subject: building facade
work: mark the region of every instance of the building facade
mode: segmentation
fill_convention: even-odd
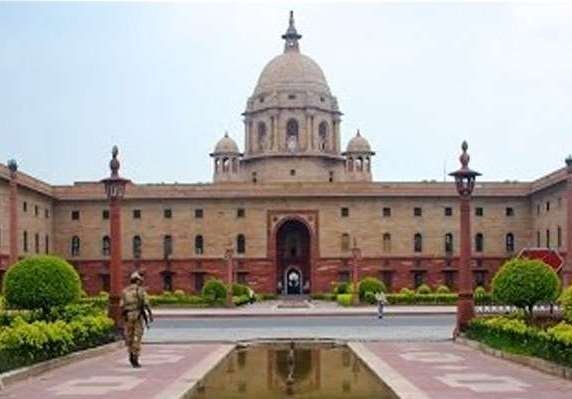
[[[143,272],[151,292],[178,289],[196,293],[208,278],[226,278],[225,250],[233,247],[235,280],[252,286],[258,292],[297,294],[330,291],[332,283],[351,279],[352,249],[359,248],[361,255],[358,266],[359,277],[378,276],[392,290],[424,284],[445,284],[455,289],[458,283],[459,233],[458,197],[454,183],[424,182],[375,182],[370,168],[375,155],[365,137],[358,131],[342,152],[340,143],[342,114],[319,65],[300,51],[300,38],[292,14],[284,38],[284,51],[265,66],[243,114],[245,127],[244,152],[226,133],[213,150],[213,184],[128,184],[122,207],[122,238],[125,279],[134,269]],[[11,237],[17,246],[18,257],[47,252],[64,257],[76,267],[89,294],[109,289],[109,208],[102,182],[84,182],[66,186],[53,186],[0,163],[0,276],[8,269]],[[472,199],[473,272],[474,284],[487,286],[499,265],[525,248],[552,248],[566,259],[572,233],[572,158],[565,167],[531,182],[478,182]]]

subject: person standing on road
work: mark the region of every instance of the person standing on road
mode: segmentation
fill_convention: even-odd
[[[382,319],[384,315],[384,307],[388,302],[386,297],[384,293],[380,291],[374,295],[377,302],[378,314],[378,319]]]
[[[141,342],[144,330],[144,324],[149,328],[148,323],[153,321],[153,317],[145,289],[142,287],[143,277],[137,272],[133,272],[130,277],[130,285],[123,290],[121,301],[121,305],[124,322],[124,337],[129,356],[129,361],[133,368],[140,368],[139,357],[141,349]]]

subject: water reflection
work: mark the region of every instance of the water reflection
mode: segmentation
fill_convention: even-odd
[[[350,392],[351,398],[362,399],[397,399],[386,387],[348,348],[341,346],[292,343],[286,344],[260,345],[237,349],[202,382],[201,389],[192,395],[190,399],[271,399],[286,398],[309,399],[347,399]]]

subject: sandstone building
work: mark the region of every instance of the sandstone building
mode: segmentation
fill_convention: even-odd
[[[458,196],[453,183],[421,182],[386,183],[373,181],[371,166],[375,153],[359,130],[342,151],[341,146],[341,113],[320,66],[300,51],[300,38],[291,15],[283,52],[265,66],[243,113],[245,127],[244,152],[227,134],[217,143],[211,155],[213,162],[213,184],[128,184],[123,205],[123,251],[125,276],[136,268],[144,272],[150,291],[177,290],[198,291],[209,277],[225,278],[225,250],[232,245],[234,252],[236,281],[249,283],[256,291],[293,293],[330,291],[332,282],[350,279],[353,246],[360,248],[359,276],[379,276],[392,290],[427,283],[457,287],[459,230]],[[102,183],[84,182],[66,186],[54,186],[20,172],[11,173],[7,165],[0,165],[0,277],[8,267],[9,237],[16,237],[20,256],[51,252],[69,260],[81,274],[86,290],[92,294],[109,288],[109,209]],[[473,272],[475,285],[487,285],[502,262],[528,247],[553,248],[565,259],[572,232],[572,158],[565,167],[531,182],[478,182],[472,202]],[[10,206],[17,213],[18,225],[10,225]],[[17,186],[17,197],[10,197],[10,184]]]

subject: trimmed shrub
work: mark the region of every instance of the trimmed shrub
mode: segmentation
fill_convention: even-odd
[[[233,283],[232,286],[232,292],[233,296],[247,296],[248,298],[248,292],[249,288],[248,286],[243,284]]]
[[[448,294],[451,292],[449,287],[445,285],[439,285],[435,291],[436,294]]]
[[[182,290],[179,289],[174,291],[173,295],[177,297],[182,298],[186,297],[188,295]]]
[[[310,297],[312,300],[316,300],[335,301],[336,299],[336,294],[330,293],[313,293],[315,294],[311,294]]]
[[[3,290],[8,306],[21,309],[40,309],[47,313],[50,307],[67,305],[78,300],[81,292],[81,284],[79,276],[73,267],[63,259],[53,256],[33,256],[20,261],[7,270],[4,280]]]
[[[415,293],[414,291],[408,288],[405,287],[400,289],[399,294],[406,295],[414,295]]]
[[[416,290],[416,294],[423,295],[431,294],[432,292],[432,291],[430,286],[426,284],[421,284]]]
[[[352,305],[352,294],[338,294],[336,300],[337,298],[337,303],[342,306],[347,307]]]
[[[237,296],[233,296],[233,304],[236,306],[240,306],[250,302],[250,299],[248,295],[241,295]]]
[[[376,304],[377,302],[376,297],[376,293],[370,291],[366,291],[364,295],[364,302],[370,304]]]
[[[256,294],[256,299],[257,301],[270,300],[276,300],[278,297],[278,295],[274,293],[262,293],[260,294]]]
[[[223,302],[226,298],[227,292],[227,288],[225,284],[221,281],[216,279],[209,279],[205,284],[202,290],[202,296],[207,300],[212,303],[219,302]]]
[[[560,298],[560,302],[563,310],[563,315],[566,321],[570,323],[572,323],[572,285],[564,290]]]
[[[334,288],[333,293],[338,295],[341,294],[347,294],[351,293],[351,284],[348,282],[339,282],[334,285]]]
[[[538,303],[555,301],[558,297],[560,289],[560,279],[550,266],[541,261],[524,258],[515,258],[506,262],[494,277],[492,283],[492,293],[494,298],[502,303],[513,305],[523,310],[529,318],[532,317],[533,306]]]
[[[37,321],[29,323],[17,316],[11,326],[4,328],[0,334],[0,372],[56,357],[64,355],[73,351],[84,349],[113,341],[113,321],[104,315],[100,315],[79,317],[69,322],[61,320],[51,323],[44,321]]]
[[[494,316],[496,317],[482,317],[473,319],[469,325],[466,333],[468,338],[480,341],[496,349],[528,356],[534,356],[568,366],[572,366],[572,325],[564,323],[559,324],[546,330],[528,326],[524,320],[514,317]]]
[[[358,289],[360,301],[366,301],[365,298],[366,293],[369,292],[373,293],[373,294],[381,292],[386,292],[386,288],[384,284],[379,279],[372,277],[367,277],[359,282]]]

